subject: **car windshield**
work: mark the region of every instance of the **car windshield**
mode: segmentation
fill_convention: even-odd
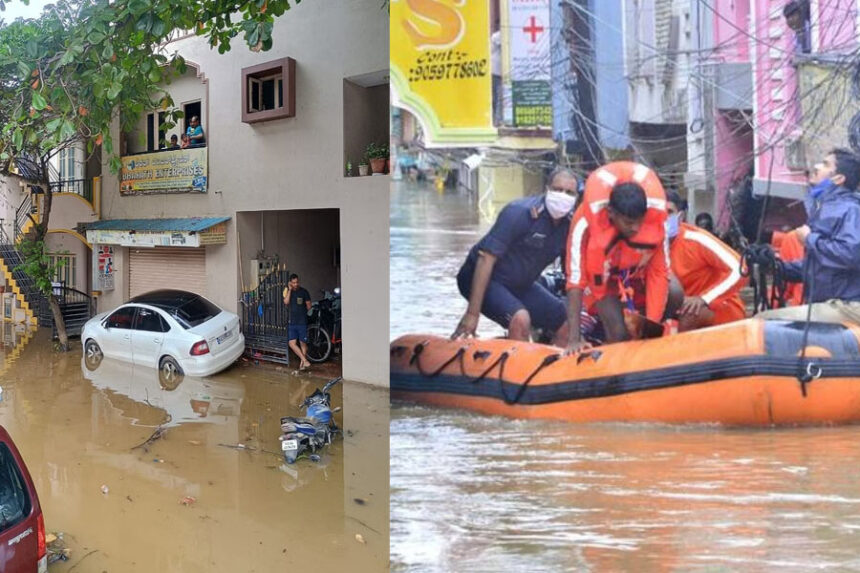
[[[11,452],[6,444],[0,443],[0,533],[20,522],[30,513],[31,503],[24,480],[17,463]]]
[[[204,323],[210,319],[216,316],[221,312],[220,308],[202,297],[195,297],[181,306],[172,310],[171,314],[183,328],[190,329]]]

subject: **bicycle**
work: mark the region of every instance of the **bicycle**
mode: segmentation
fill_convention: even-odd
[[[340,348],[342,343],[341,324],[341,297],[339,288],[335,288],[333,292],[323,291],[324,295],[322,299],[313,303],[311,308],[307,334],[307,357],[310,362],[317,363],[324,362],[329,359],[334,351]]]

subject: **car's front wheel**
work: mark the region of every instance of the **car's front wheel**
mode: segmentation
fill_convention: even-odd
[[[162,387],[167,390],[174,390],[181,382],[184,376],[182,368],[174,358],[170,356],[164,356],[159,363],[159,380]]]
[[[90,339],[85,344],[84,354],[86,367],[91,371],[95,370],[100,364],[104,356],[100,347],[94,340]]]

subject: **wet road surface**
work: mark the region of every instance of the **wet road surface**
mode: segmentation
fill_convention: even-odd
[[[533,571],[860,571],[860,475],[856,468],[860,453],[857,427],[753,430],[632,424],[579,425],[535,420],[516,420],[395,403],[391,412],[391,537],[392,571]],[[464,195],[402,185],[391,193],[392,339],[407,332],[451,333],[465,306],[453,278],[468,248],[479,238],[481,229],[473,203]],[[485,318],[478,330],[484,336],[495,335]]]
[[[300,401],[327,380],[309,375],[296,376],[246,363],[207,379],[186,377],[173,391],[162,390],[156,371],[107,360],[92,372],[82,363],[79,342],[70,354],[55,354],[41,332],[21,349],[5,348],[7,359],[1,375],[0,423],[10,432],[28,465],[40,498],[48,531],[62,531],[72,559],[51,565],[50,571],[167,572],[262,572],[295,570],[380,572],[388,570],[388,392],[348,381],[332,390],[333,406],[347,405],[335,418],[347,435],[331,444],[318,465],[305,459],[287,467],[279,454],[280,416],[301,414]],[[160,425],[167,432],[147,448],[131,449],[147,440]]]

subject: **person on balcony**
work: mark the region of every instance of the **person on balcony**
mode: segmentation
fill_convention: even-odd
[[[177,136],[176,134],[172,134],[170,138],[170,142],[169,149],[173,150],[176,149],[180,149],[180,145],[179,145]]]
[[[190,138],[187,133],[186,134],[182,134],[181,139],[181,143],[182,141],[180,148],[182,149],[186,149],[190,147],[191,147],[191,142]]]
[[[187,136],[189,137],[191,146],[203,146],[206,142],[204,132],[199,120],[199,116],[193,116],[190,121],[190,123],[186,131]]]

